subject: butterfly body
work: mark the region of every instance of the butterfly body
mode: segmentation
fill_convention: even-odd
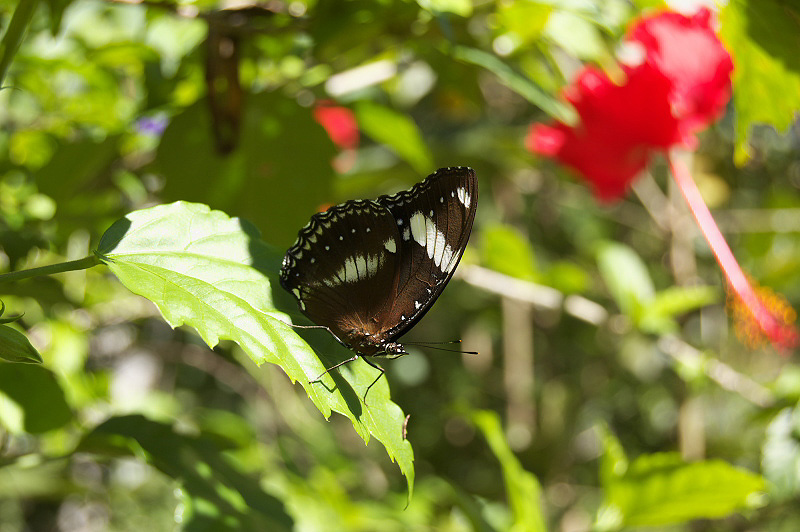
[[[396,340],[416,324],[434,303],[452,276],[467,244],[474,219],[477,202],[477,181],[473,169],[462,167],[439,169],[409,190],[371,200],[351,200],[312,216],[308,224],[299,231],[298,239],[285,255],[280,278],[282,286],[296,297],[301,312],[317,325],[327,328],[339,342],[356,352],[356,356],[400,356],[407,352]]]

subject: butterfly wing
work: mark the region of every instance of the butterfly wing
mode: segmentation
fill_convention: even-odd
[[[474,170],[466,167],[442,168],[410,189],[390,196],[382,196],[376,201],[390,211],[400,237],[398,241],[399,259],[390,301],[390,309],[383,311],[382,316],[387,326],[387,336],[391,339],[397,338],[410,329],[428,311],[450,280],[465,250],[472,228],[477,206],[477,180]]]
[[[287,252],[284,258],[280,279],[282,286],[297,298],[301,311],[316,324],[327,326],[341,340],[351,346],[359,344],[360,338],[353,337],[353,331],[377,332],[378,317],[387,304],[397,267],[400,236],[391,213],[377,202],[365,200],[353,200],[333,207],[325,212],[315,214],[307,225],[300,230],[297,241]]]

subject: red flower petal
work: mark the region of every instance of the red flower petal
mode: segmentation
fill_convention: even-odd
[[[325,129],[331,139],[339,148],[344,149],[354,148],[358,146],[360,137],[357,123],[353,112],[349,109],[344,107],[328,105],[324,103],[316,106],[313,110],[314,119]]]
[[[709,10],[704,8],[692,17],[670,12],[664,12],[658,15],[641,19],[629,30],[629,39],[644,45],[646,62],[667,77],[672,85],[669,99],[674,116],[679,120],[682,139],[685,144],[692,145],[694,132],[705,127],[723,113],[731,94],[731,75],[733,68],[733,61],[711,27],[712,18]]]

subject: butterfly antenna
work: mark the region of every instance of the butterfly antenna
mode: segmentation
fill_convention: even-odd
[[[436,346],[440,345],[451,344],[460,344],[462,341],[460,339],[442,342],[404,342],[405,345],[417,346],[449,352],[453,352],[472,355],[478,355],[481,353],[473,351],[463,351],[459,349],[449,349]]]

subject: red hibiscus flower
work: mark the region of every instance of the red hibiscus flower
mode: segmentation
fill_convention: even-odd
[[[559,123],[551,125],[533,124],[525,143],[531,152],[555,158],[574,169],[592,185],[596,196],[603,200],[616,199],[624,195],[630,183],[647,165],[654,154],[661,153],[667,155],[672,173],[725,275],[738,303],[737,316],[749,315],[753,326],[743,326],[749,331],[757,330],[772,342],[782,347],[796,347],[800,341],[796,330],[789,325],[790,312],[774,311],[785,306],[770,304],[756,292],[736,261],[685,167],[668,154],[671,148],[693,148],[696,142],[694,135],[722,114],[731,94],[732,60],[711,28],[711,12],[703,9],[691,17],[667,11],[641,19],[633,24],[628,33],[627,46],[640,49],[641,62],[620,65],[626,81],[615,85],[606,74],[590,67],[584,69],[573,84],[564,90],[564,96],[574,107],[581,121],[575,127]]]

